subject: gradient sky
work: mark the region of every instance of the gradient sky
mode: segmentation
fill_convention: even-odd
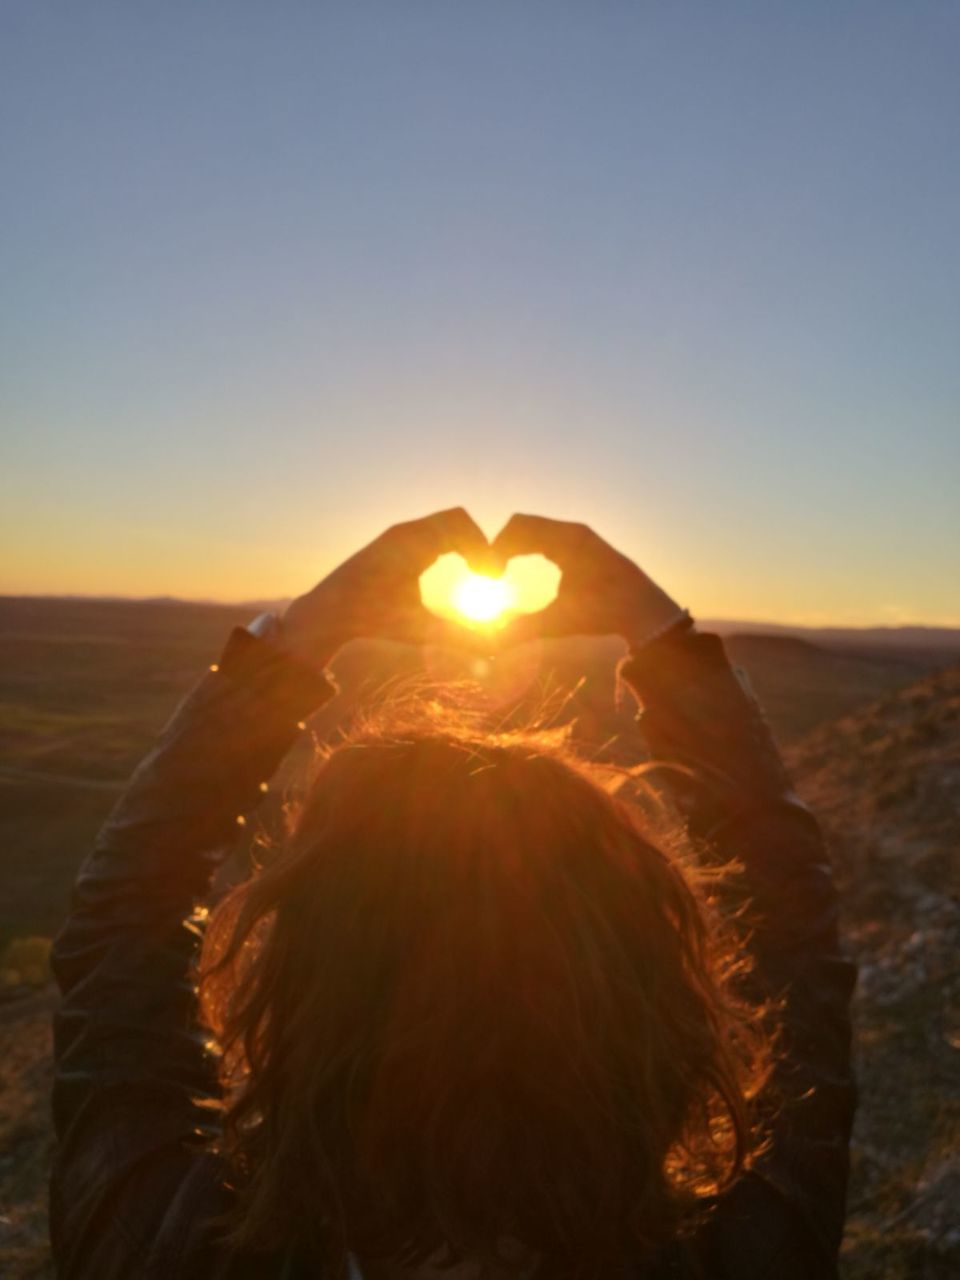
[[[700,615],[817,623],[960,623],[960,75],[960,4],[911,3],[460,0],[187,3],[8,3],[0,6],[0,592],[158,594],[237,600],[295,594],[391,521],[463,503],[491,535],[515,508],[591,522]]]

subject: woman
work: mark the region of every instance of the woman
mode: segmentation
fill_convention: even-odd
[[[237,631],[134,776],[77,879],[72,914],[53,949],[63,1003],[57,1018],[52,1238],[61,1277],[338,1277],[674,1276],[816,1278],[833,1276],[842,1225],[853,1093],[848,1064],[851,967],[837,952],[835,895],[818,826],[791,790],[758,709],[722,652],[642,571],[583,526],[516,515],[491,545],[462,509],[391,528],[276,618]],[[431,626],[417,589],[420,572],[448,550],[484,569],[523,553],[544,553],[563,570],[557,601],[505,630],[505,645],[537,635],[619,633],[631,648],[620,675],[642,701],[645,734],[705,872],[697,878],[579,764],[530,741],[427,721],[346,740],[319,768],[296,828],[264,869],[214,908],[200,962],[201,1016],[194,979],[211,881],[240,818],[250,815],[306,716],[335,693],[323,670],[342,643],[366,635],[419,643]],[[718,909],[735,910],[744,940],[735,954]],[[733,859],[741,871],[718,876],[716,866]]]

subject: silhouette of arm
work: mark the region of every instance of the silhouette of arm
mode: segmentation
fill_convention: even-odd
[[[754,965],[749,994],[759,1001],[782,1000],[782,1056],[773,1085],[782,1100],[767,1157],[726,1196],[697,1242],[699,1272],[714,1277],[776,1276],[776,1280],[827,1280],[834,1274],[843,1223],[849,1141],[855,1098],[849,1062],[849,1002],[856,971],[838,950],[836,892],[821,833],[815,819],[791,790],[783,765],[749,687],[730,666],[718,637],[693,631],[689,616],[647,573],[585,525],[516,513],[491,544],[498,557],[539,552],[552,558],[563,571],[556,601],[539,613],[516,619],[503,631],[504,644],[540,636],[614,633],[626,638],[633,654],[620,670],[645,707],[641,723],[654,758],[677,767],[663,770],[663,777],[705,858],[741,863],[740,891]]]
[[[730,666],[719,637],[679,627],[633,654],[621,667],[621,676],[633,688],[643,707],[640,723],[654,759],[684,766],[684,771],[665,769],[662,775],[694,838],[709,857],[738,861],[744,869],[737,886],[744,899],[753,965],[750,996],[782,999],[782,1057],[775,1074],[775,1091],[782,1098],[769,1153],[718,1213],[704,1239],[717,1256],[743,1247],[743,1235],[756,1232],[757,1247],[770,1249],[776,1276],[811,1275],[821,1280],[834,1274],[844,1217],[849,1138],[855,1100],[849,1057],[850,1031],[848,1005],[855,978],[855,967],[841,954],[837,934],[837,896],[823,838],[815,818],[794,793],[766,723],[744,677]],[[788,1207],[793,1224],[780,1239],[771,1221],[761,1222],[768,1187]]]
[[[53,968],[64,998],[55,1020],[54,1118],[58,1142],[51,1185],[51,1234],[60,1277],[108,1277],[180,1272],[148,1263],[148,1255],[163,1231],[163,1217],[182,1189],[188,1165],[197,1163],[197,1142],[215,1133],[219,1118],[216,1067],[197,1022],[192,970],[203,929],[197,910],[208,894],[212,877],[237,836],[237,815],[249,814],[262,798],[261,783],[269,778],[298,735],[298,722],[336,691],[322,675],[242,630],[234,631],[219,664],[181,705],[102,829],[76,881],[70,915],[53,948]]]
[[[258,639],[242,628],[234,632],[218,665],[180,707],[101,831],[76,881],[70,915],[54,946],[52,964],[64,998],[55,1022],[54,1120],[58,1141],[51,1186],[51,1237],[61,1280],[211,1276],[210,1211],[230,1196],[217,1157],[196,1149],[218,1130],[219,1114],[216,1064],[199,1026],[192,972],[203,930],[198,908],[237,833],[237,818],[250,813],[262,799],[262,788],[298,735],[301,720],[335,693],[322,667],[343,643],[360,635],[418,642],[441,626],[421,605],[418,576],[439,555],[454,549],[477,561],[487,553],[486,539],[464,510],[457,508],[393,526],[292,603],[272,640]]]

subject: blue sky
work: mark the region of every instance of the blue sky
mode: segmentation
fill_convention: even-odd
[[[90,0],[85,5],[9,3],[0,9],[0,427],[0,591],[109,593],[237,599],[294,594],[389,522],[448,505],[465,504],[491,535],[514,509],[586,520],[636,558],[697,614],[804,622],[960,622],[960,422],[960,6],[949,3],[538,3],[519,0],[131,5]]]

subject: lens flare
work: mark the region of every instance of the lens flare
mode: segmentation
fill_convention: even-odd
[[[470,573],[459,581],[453,589],[452,602],[458,613],[473,623],[489,623],[494,621],[513,604],[513,589],[508,582],[483,575]]]

